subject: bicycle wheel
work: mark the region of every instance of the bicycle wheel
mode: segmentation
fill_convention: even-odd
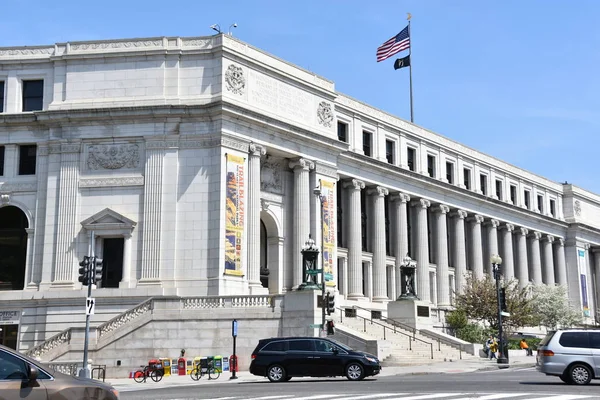
[[[139,370],[135,372],[133,377],[136,383],[141,383],[145,381],[145,375],[143,371]]]
[[[199,369],[198,368],[194,368],[191,372],[190,375],[191,379],[195,381],[198,381],[201,377],[201,373]]]
[[[150,372],[150,375],[151,379],[155,382],[160,382],[163,376],[161,372],[156,370],[154,370]]]
[[[218,379],[220,376],[220,372],[216,370],[213,369],[208,372],[209,376],[209,379]]]

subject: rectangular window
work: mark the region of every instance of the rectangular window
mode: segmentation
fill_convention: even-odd
[[[363,131],[363,151],[366,156],[372,156],[372,136],[371,132]]]
[[[487,196],[487,175],[483,174],[480,174],[480,186],[482,194]]]
[[[450,162],[446,162],[446,178],[449,184],[454,184],[454,163]]]
[[[527,190],[525,190],[524,193],[524,202],[525,208],[530,209],[530,192]]]
[[[386,159],[389,164],[395,164],[395,142],[391,140],[386,140]]]
[[[19,175],[35,175],[36,169],[36,145],[21,145],[19,148]]]
[[[23,111],[35,111],[43,109],[43,88],[44,80],[31,80],[29,81],[23,81],[23,90],[22,97]]]
[[[348,124],[338,121],[337,124],[337,128],[338,140],[342,141],[347,143],[348,139],[347,135],[348,129]]]
[[[4,105],[4,95],[5,85],[4,81],[0,81],[0,113],[3,113]]]
[[[554,217],[556,217],[555,208],[555,200],[551,199],[550,202],[550,214]]]
[[[0,176],[3,176],[4,168],[4,164],[5,148],[4,146],[0,146]]]
[[[495,183],[495,188],[496,196],[499,200],[503,200],[502,195],[502,187],[503,182],[500,180],[496,180]]]
[[[463,182],[466,189],[469,190],[471,189],[471,170],[468,168],[464,168],[463,170],[464,178],[464,182]]]
[[[408,169],[411,171],[415,171],[415,156],[416,150],[413,148],[408,147],[407,150],[407,161]]]
[[[510,197],[512,204],[516,204],[516,193],[517,187],[514,185],[510,185]]]
[[[433,178],[435,178],[435,156],[431,155],[427,155],[427,159],[428,175]]]
[[[544,201],[544,197],[542,195],[538,195],[537,198],[537,208],[539,211],[539,212],[543,214],[544,213],[544,209],[543,205]]]

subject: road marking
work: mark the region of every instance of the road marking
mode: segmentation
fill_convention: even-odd
[[[493,394],[485,396],[479,397],[466,397],[455,399],[452,400],[465,400],[469,399],[486,400],[500,399],[505,398],[509,398],[523,396],[530,395],[530,393],[506,393],[502,394]]]
[[[294,397],[294,400],[315,400],[322,399],[337,398],[343,395],[341,394],[327,394],[325,395],[317,395],[305,397]]]
[[[467,393],[438,393],[434,394],[423,395],[404,397],[400,397],[389,399],[387,400],[413,400],[430,399],[446,397],[451,397],[464,395]]]
[[[580,399],[589,398],[593,396],[581,395],[557,395],[555,396],[548,397],[548,396],[529,399],[526,400],[567,400]]]
[[[396,396],[401,395],[403,395],[403,393],[378,393],[380,394],[362,395],[356,395],[351,397],[347,397],[337,398],[334,400],[352,400],[371,399],[382,399],[386,397]],[[408,394],[410,393],[405,393]]]
[[[283,399],[292,398],[296,395],[291,394],[293,395],[276,395],[272,396],[256,397],[246,398],[246,400],[260,400],[279,399]]]

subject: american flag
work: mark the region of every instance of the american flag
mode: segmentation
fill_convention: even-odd
[[[379,47],[377,49],[377,62],[382,61],[390,57],[399,52],[410,48],[409,28],[407,25],[400,33],[393,37],[388,40]]]

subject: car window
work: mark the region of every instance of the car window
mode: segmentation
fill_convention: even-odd
[[[277,342],[272,342],[266,345],[261,351],[277,351],[282,352],[280,351],[285,351],[285,342],[281,341],[275,341]]]
[[[590,347],[598,349],[600,349],[600,332],[589,332]]]
[[[290,352],[291,351],[314,351],[313,344],[313,340],[310,340],[300,339],[298,340],[290,340],[288,344]]]
[[[590,348],[588,337],[588,332],[563,332],[559,340],[560,345],[564,347],[579,348]]]
[[[28,367],[25,361],[21,360],[20,358],[16,357],[11,354],[4,351],[0,351],[0,380],[20,380],[27,379],[28,375]]]
[[[539,344],[539,346],[546,346],[550,341],[554,335],[555,335],[556,331],[549,331]]]
[[[335,347],[332,343],[322,340],[315,340],[315,347],[316,351],[323,352],[332,352]]]

